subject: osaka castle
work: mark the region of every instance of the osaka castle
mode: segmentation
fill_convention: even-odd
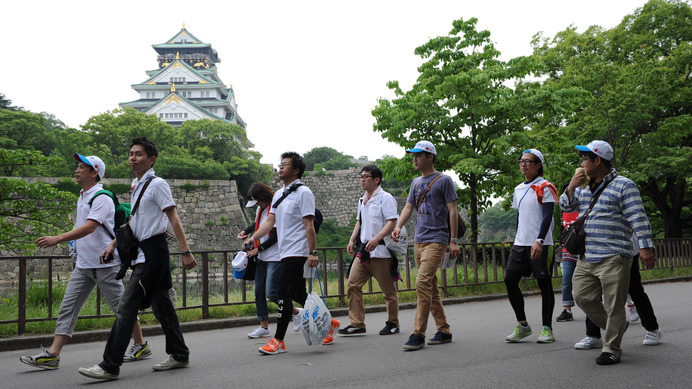
[[[131,87],[139,94],[139,99],[130,102],[120,103],[120,107],[130,107],[147,114],[155,114],[163,121],[176,127],[188,120],[210,119],[238,125],[245,129],[247,124],[239,116],[232,86],[226,87],[219,78],[216,65],[221,61],[217,53],[209,43],[204,43],[187,31],[184,24],[182,28],[175,36],[163,43],[152,45],[158,55],[158,69],[146,71],[148,79]]]

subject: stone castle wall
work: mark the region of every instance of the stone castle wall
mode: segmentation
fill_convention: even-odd
[[[193,251],[221,249],[240,249],[242,241],[236,238],[239,232],[252,222],[252,216],[244,206],[244,199],[240,197],[235,181],[217,180],[194,180],[168,179],[190,246]],[[325,219],[335,219],[340,226],[347,226],[356,212],[358,201],[362,193],[359,170],[345,170],[319,173],[309,172],[300,180],[314,192],[317,206]],[[0,281],[17,279],[18,261],[0,261]],[[29,277],[45,278],[47,270],[46,259],[32,259],[27,264]],[[68,259],[54,260],[53,270],[60,279],[67,279],[72,269],[72,262]],[[62,243],[50,249],[38,249],[35,255],[67,255],[67,243]],[[25,178],[29,182],[56,183],[60,178]],[[104,179],[103,184],[131,184],[131,179]],[[276,172],[272,178],[270,186],[276,191],[282,185]],[[122,202],[130,202],[132,193],[124,193],[117,196]],[[400,212],[406,199],[397,198]],[[218,263],[211,263],[212,273],[222,265]],[[412,223],[415,219],[415,214],[406,226],[412,232]],[[175,243],[170,249],[177,252],[179,247]]]

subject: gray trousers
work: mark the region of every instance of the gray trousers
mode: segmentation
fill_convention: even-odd
[[[115,312],[124,290],[123,284],[121,280],[114,280],[120,267],[114,266],[105,268],[83,269],[76,268],[73,272],[67,286],[65,294],[60,307],[59,315],[57,319],[55,333],[57,335],[65,335],[71,337],[80,312],[84,304],[93,290],[95,286],[99,287],[109,306]]]

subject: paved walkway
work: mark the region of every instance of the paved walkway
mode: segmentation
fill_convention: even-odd
[[[301,333],[288,333],[286,339],[288,353],[274,356],[260,355],[256,349],[267,341],[247,339],[247,335],[256,325],[218,330],[187,332],[185,337],[191,351],[191,367],[167,372],[152,372],[151,365],[165,358],[163,336],[150,336],[149,340],[154,349],[153,357],[143,361],[128,363],[123,366],[119,380],[108,382],[95,381],[77,374],[77,368],[100,362],[104,346],[104,341],[66,345],[59,370],[47,371],[24,366],[18,359],[20,355],[37,353],[37,349],[0,352],[0,382],[3,388],[71,387],[98,383],[99,387],[184,388],[195,387],[218,388],[339,388],[343,387],[390,388],[499,388],[510,387],[555,388],[591,388],[612,387],[635,388],[690,388],[692,352],[692,282],[646,285],[664,334],[660,346],[642,346],[645,331],[638,322],[631,324],[624,338],[622,363],[614,366],[598,366],[593,362],[601,350],[574,350],[573,344],[584,337],[584,314],[575,308],[575,322],[553,323],[556,342],[551,344],[536,344],[540,320],[540,297],[526,298],[527,317],[534,328],[534,334],[521,343],[509,344],[502,339],[513,330],[516,322],[507,299],[445,306],[453,332],[453,343],[426,347],[416,352],[403,352],[402,346],[410,333],[415,311],[408,308],[400,312],[403,333],[389,336],[377,335],[387,316],[381,312],[367,314],[368,334],[357,337],[338,337],[332,346],[307,346]],[[430,319],[429,336],[434,332],[434,323]],[[337,317],[346,324],[347,317]],[[557,306],[554,317],[561,311]]]

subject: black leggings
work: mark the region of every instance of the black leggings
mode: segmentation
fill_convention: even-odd
[[[653,310],[650,300],[645,292],[641,282],[641,277],[639,269],[639,255],[635,255],[633,259],[630,276],[630,284],[628,292],[635,306],[640,317],[642,326],[648,331],[654,331],[659,328],[658,322]],[[586,336],[601,338],[600,329],[587,316],[586,323]]]
[[[307,257],[289,257],[281,260],[280,273],[278,283],[278,303],[276,339],[283,340],[287,329],[292,320],[293,306],[293,300],[303,306],[307,297],[305,282],[303,276],[303,270]]]
[[[512,270],[506,270],[504,281],[507,289],[508,298],[518,321],[526,321],[526,316],[524,306],[524,299],[521,291],[519,285],[522,276],[519,272]],[[552,287],[551,279],[549,277],[537,279],[538,285],[541,291],[542,299],[542,316],[543,326],[547,326],[552,328],[552,316],[555,303],[555,299]]]

